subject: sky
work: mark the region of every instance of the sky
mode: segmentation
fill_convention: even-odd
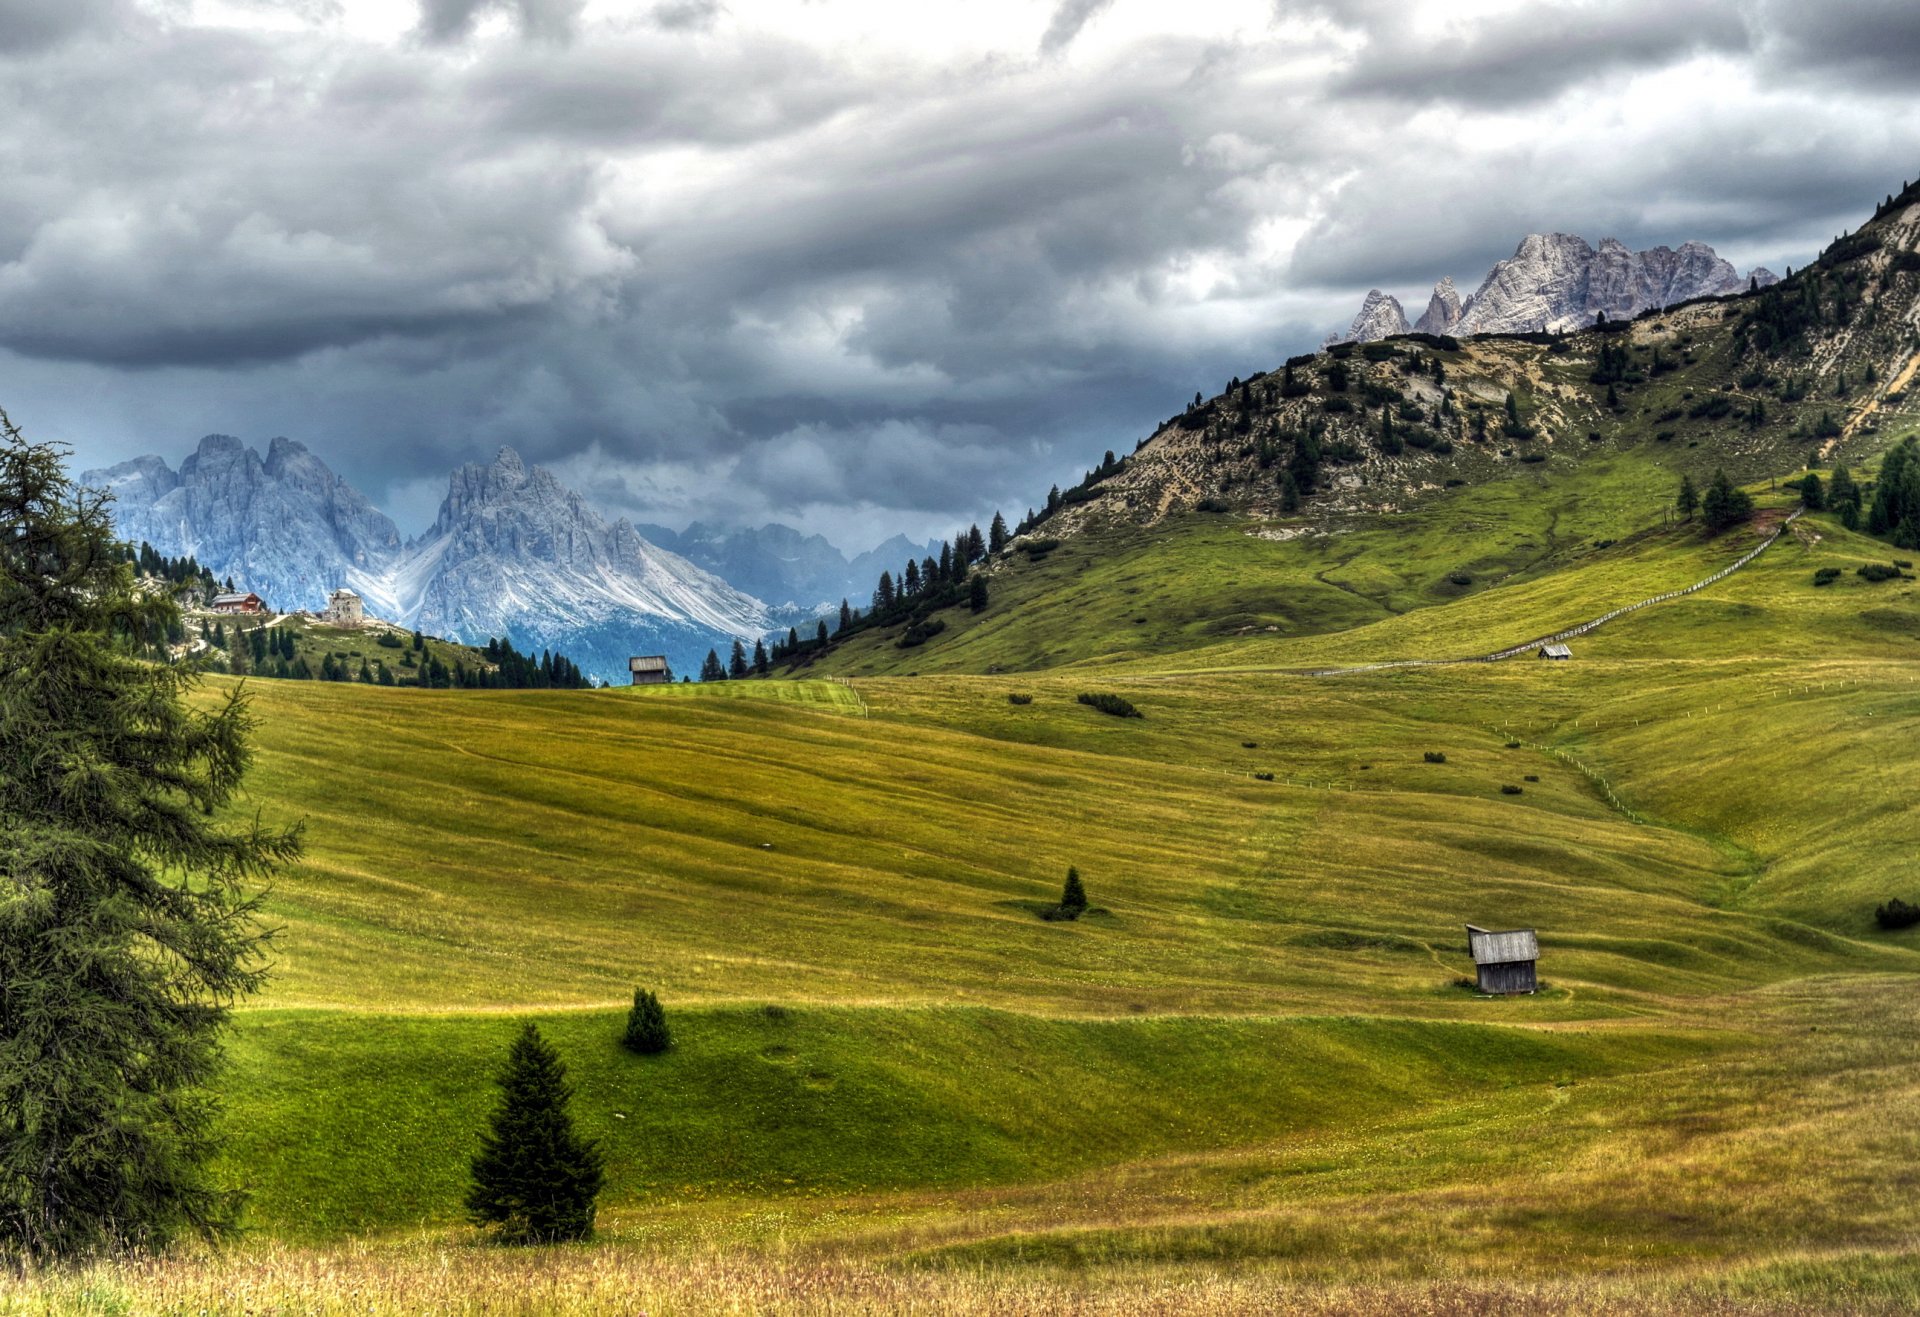
[[[430,523],[451,468],[512,444],[613,514],[669,525],[785,521],[857,552],[898,531],[919,538],[1034,504],[1113,450],[1125,452],[1189,398],[1318,346],[1377,285],[1419,309],[1442,274],[1469,290],[1531,230],[1650,244],[1705,240],[1741,269],[1800,265],[1920,170],[1920,7],[1907,0],[1639,0],[1420,4],[1375,0],[658,0],[0,0],[0,404],[32,438],[69,443],[79,469],[155,452],[177,463],[206,432],[300,439],[413,533]]]

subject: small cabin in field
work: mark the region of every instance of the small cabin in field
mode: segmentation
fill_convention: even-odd
[[[1470,952],[1475,962],[1478,988],[1482,993],[1501,995],[1535,992],[1537,987],[1536,968],[1539,952],[1537,936],[1534,929],[1491,931],[1467,924]]]
[[[215,613],[250,615],[266,612],[264,601],[257,594],[250,592],[223,592],[215,595],[209,606]]]
[[[629,661],[631,685],[667,684],[671,682],[672,677],[666,656],[633,656]]]
[[[1569,647],[1563,643],[1550,643],[1542,646],[1538,652],[1538,657],[1545,659],[1558,660],[1570,660],[1572,655]]]

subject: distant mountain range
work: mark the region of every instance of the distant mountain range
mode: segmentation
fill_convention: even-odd
[[[1637,253],[1611,237],[1594,247],[1576,235],[1528,234],[1511,257],[1496,263],[1471,297],[1462,302],[1451,276],[1438,281],[1418,322],[1410,325],[1400,300],[1380,290],[1372,289],[1345,335],[1331,335],[1328,341],[1372,341],[1414,331],[1459,336],[1498,332],[1563,331],[1591,325],[1600,314],[1616,320],[1704,296],[1724,295],[1779,282],[1773,272],[1761,267],[1744,276],[1705,244],[1689,241],[1676,250],[1661,245]]]
[[[503,635],[523,651],[559,649],[596,678],[623,683],[631,654],[664,652],[677,673],[695,673],[704,654],[836,611],[842,597],[864,605],[880,573],[939,550],[898,536],[850,560],[822,537],[777,524],[731,532],[696,522],[684,531],[607,520],[544,468],[527,466],[512,448],[502,448],[491,463],[454,470],[433,527],[412,539],[298,441],[276,437],[264,457],[236,437],[210,434],[176,468],[154,455],[82,473],[83,484],[113,491],[118,532],[170,556],[192,555],[217,576],[263,595],[275,608],[319,610],[342,584],[362,595],[369,614],[467,644]]]
[[[273,439],[265,458],[236,438],[213,434],[175,469],[153,455],[82,474],[83,484],[113,490],[118,531],[172,556],[191,554],[216,575],[259,593],[278,609],[321,609],[329,592],[343,584],[362,595],[369,614],[470,644],[506,635],[522,650],[560,649],[593,676],[623,682],[629,654],[666,653],[677,672],[694,672],[708,648],[763,635],[773,624],[762,602],[679,556],[652,545],[625,520],[610,523],[542,468],[528,468],[514,451],[503,447],[490,465],[467,465],[452,473],[436,522],[411,542],[366,499],[297,441]]]
[[[663,526],[643,524],[637,528],[650,541],[677,554],[765,602],[776,621],[813,618],[836,610],[844,598],[864,608],[882,570],[898,573],[907,560],[939,555],[939,540],[917,543],[897,534],[874,549],[849,559],[821,535],[808,535],[786,525],[770,523],[755,529],[728,530],[696,521],[679,533]]]

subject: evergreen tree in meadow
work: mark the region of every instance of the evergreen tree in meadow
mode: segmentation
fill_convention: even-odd
[[[502,1095],[471,1166],[472,1184],[465,1203],[475,1224],[498,1226],[502,1240],[513,1243],[548,1243],[586,1239],[593,1233],[596,1197],[604,1182],[604,1160],[597,1144],[577,1135],[567,1108],[572,1095],[564,1065],[533,1023],[527,1023],[511,1046],[505,1069],[498,1079]]]
[[[983,612],[989,605],[989,591],[985,576],[975,572],[971,578],[969,589],[969,603],[971,610],[976,613]]]
[[[753,671],[758,675],[763,676],[767,675],[770,669],[770,659],[763,639],[756,639],[752,662]]]
[[[701,682],[721,681],[726,679],[726,671],[715,650],[710,649],[701,667],[700,678]]]
[[[988,534],[988,551],[994,555],[1004,551],[1009,539],[1008,529],[1004,518],[1000,512],[996,511],[992,519]]]
[[[1700,501],[1703,519],[1710,530],[1719,531],[1745,520],[1752,514],[1751,497],[1733,485],[1723,469],[1717,469],[1714,478]]]
[[[108,496],[74,486],[59,448],[29,443],[0,412],[0,1258],[19,1265],[220,1235],[231,1223],[236,1202],[208,1174],[220,1127],[208,1087],[219,1072],[229,1005],[260,988],[266,936],[257,923],[257,890],[298,848],[297,832],[267,832],[255,821],[228,822],[219,811],[238,792],[249,759],[247,702],[237,690],[213,701],[191,698],[198,680],[190,668],[139,662],[128,643],[175,618],[176,604],[165,592],[141,592],[112,532]]]
[[[1825,508],[1825,492],[1818,474],[1810,471],[1798,484],[1803,505],[1809,512],[1819,512]]]
[[[728,667],[728,676],[733,679],[743,679],[749,675],[748,661],[742,640],[736,638],[733,642]]]
[[[854,620],[849,602],[843,598],[839,613],[839,623],[838,630],[842,633],[848,632]]]
[[[636,988],[622,1041],[627,1049],[640,1054],[656,1054],[668,1050],[672,1044],[671,1034],[663,1008],[655,994],[648,990]]]
[[[815,643],[820,646],[824,646],[828,643],[829,635],[826,621],[822,619],[817,622],[815,638]]]
[[[1070,866],[1063,887],[1059,910],[1066,919],[1077,919],[1088,907],[1088,899],[1084,886],[1076,868]]]

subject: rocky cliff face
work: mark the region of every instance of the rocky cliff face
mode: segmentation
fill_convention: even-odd
[[[407,544],[389,519],[297,442],[274,439],[265,458],[230,436],[208,436],[176,472],[152,455],[81,475],[82,483],[114,491],[118,532],[174,556],[191,553],[215,575],[262,594],[275,608],[320,610],[330,591],[344,584],[360,593],[374,616],[470,643],[508,635],[521,650],[560,649],[593,675],[624,682],[629,654],[666,652],[676,671],[693,672],[709,647],[728,648],[735,636],[751,641],[770,626],[761,602],[679,557],[651,545],[625,520],[610,524],[544,469],[527,467],[511,449],[502,449],[493,463],[455,470],[433,528]]]
[[[1661,245],[1638,253],[1609,237],[1595,248],[1576,235],[1528,234],[1511,257],[1497,263],[1464,304],[1450,276],[1438,283],[1415,329],[1421,332],[1460,335],[1501,332],[1562,331],[1591,324],[1598,315],[1624,320],[1647,310],[1706,296],[1724,295],[1778,282],[1771,272],[1761,268],[1743,276],[1705,244],[1690,241],[1676,250]],[[1399,303],[1376,289],[1370,293],[1346,338],[1361,342],[1407,332],[1403,315],[1394,328]]]
[[[145,540],[169,555],[191,554],[221,578],[230,577],[279,606],[321,608],[328,592],[359,574],[379,569],[403,548],[395,525],[300,444],[284,438],[273,439],[265,459],[232,436],[209,435],[176,471],[154,455],[82,474],[81,483],[114,491],[116,523],[123,538]]]

